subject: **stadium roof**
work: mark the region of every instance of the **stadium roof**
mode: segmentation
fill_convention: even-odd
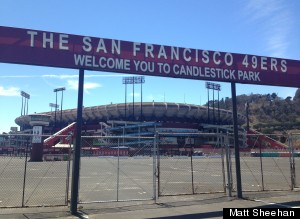
[[[88,107],[84,107],[82,113],[83,121],[86,122],[100,121],[105,122],[109,120],[124,120],[128,121],[132,120],[141,121],[141,105],[142,107],[142,121],[170,121],[193,122],[213,124],[213,121],[218,122],[218,110],[216,106],[214,114],[212,106],[210,109],[210,119],[208,122],[208,108],[205,106],[181,103],[157,102],[142,102],[142,106],[140,102],[135,102],[133,107],[133,103],[127,103],[127,107],[125,111],[125,103],[103,105]],[[68,109],[62,111],[62,122],[68,124],[76,121],[77,115],[77,109]],[[232,124],[232,111],[220,109],[220,124]],[[24,115],[15,119],[16,124],[21,125],[29,125],[30,115]],[[51,115],[50,124],[53,124],[55,119],[55,111],[39,113],[37,114],[44,114]],[[246,118],[244,115],[238,114],[238,125],[245,124]],[[56,115],[57,122],[60,122],[61,113],[57,110]]]

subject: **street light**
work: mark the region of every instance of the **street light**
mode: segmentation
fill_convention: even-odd
[[[23,114],[23,107],[24,109],[24,115],[27,115],[28,115],[28,100],[30,99],[30,95],[27,93],[23,91],[20,92],[22,93],[20,93],[22,97],[22,101],[21,112],[21,117]],[[25,97],[24,108],[23,105],[23,100]],[[26,114],[25,113],[25,108],[26,110]]]
[[[145,77],[143,76],[135,76],[133,77],[123,77],[123,84],[125,84],[125,120],[127,117],[127,84],[133,84],[133,120],[134,118],[134,84],[141,84],[141,118],[140,118],[142,121],[142,84],[145,83]]]
[[[60,124],[60,128],[63,128],[61,127],[62,123],[61,125],[62,121],[62,113],[63,99],[63,91],[65,91],[65,87],[60,87],[62,88],[58,88],[54,89],[54,91],[56,94],[56,101],[55,105],[57,106],[57,92],[61,91],[62,92],[61,101],[61,109]],[[57,108],[55,108],[55,123],[54,128],[56,128],[56,114]]]

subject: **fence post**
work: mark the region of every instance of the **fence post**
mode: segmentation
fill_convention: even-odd
[[[69,132],[69,134],[67,138],[68,141],[69,139],[69,149],[68,156],[67,167],[67,171],[66,188],[66,198],[65,202],[66,206],[68,204],[69,194],[69,188],[70,178],[69,180],[70,176],[70,169],[72,153],[73,136],[73,132]]]
[[[226,193],[226,179],[225,168],[224,153],[225,155],[224,150],[225,145],[224,140],[225,137],[222,133],[221,137],[222,135],[221,144],[221,153],[222,167],[223,179],[223,183],[224,193]]]
[[[24,207],[25,190],[26,180],[27,170],[27,166],[28,150],[29,141],[27,138],[26,144],[25,159],[24,175],[23,182],[23,186],[22,201],[22,207]]]
[[[118,146],[118,152],[117,167],[117,201],[119,201],[119,182],[120,178],[119,180],[120,168],[120,162],[119,151],[119,147],[120,141],[119,143],[120,138],[118,136],[118,144],[117,142]],[[123,137],[124,139],[124,136]]]
[[[292,135],[291,133],[288,133],[288,142],[290,157],[289,155],[290,159],[290,165],[291,181],[291,189],[292,191],[295,187],[295,166],[294,151]]]
[[[260,161],[261,175],[262,187],[262,191],[266,190],[264,188],[264,180],[263,167],[262,160],[262,156],[261,143],[259,147],[260,155]]]
[[[153,143],[153,196],[156,203],[158,199],[157,195],[158,193],[157,191],[156,178],[159,176],[157,172],[158,172],[158,162],[156,162],[156,159],[159,155],[158,156],[159,152],[159,150],[157,154],[157,140],[158,134],[156,131],[154,136]],[[158,182],[159,184],[159,179]],[[158,160],[159,162],[159,159]]]
[[[193,163],[193,152],[191,147],[190,149],[190,153],[191,159],[190,157],[191,171],[191,175],[192,179],[191,177],[192,183],[192,194],[195,194],[194,187],[194,178]]]
[[[227,184],[228,196],[231,197],[232,197],[232,177],[231,164],[231,160],[229,144],[229,137],[227,132],[226,139],[225,147],[226,159],[227,175]]]
[[[160,192],[160,155],[159,140],[160,136],[159,138],[159,133],[157,132],[155,136],[158,136],[154,138],[157,140],[155,140],[156,144],[155,142],[157,149],[157,158],[156,169],[157,173],[156,171],[157,183],[157,194],[159,198]]]

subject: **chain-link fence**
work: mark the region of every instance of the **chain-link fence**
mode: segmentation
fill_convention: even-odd
[[[233,139],[233,134],[214,134],[210,133],[194,134],[171,133],[173,134],[159,134],[158,179],[159,196],[168,195],[190,194],[212,192],[227,192],[230,196],[232,191],[236,191],[236,169]],[[299,135],[295,134],[287,135],[265,135],[260,133],[252,134],[247,135],[247,142],[246,146],[240,147],[240,163],[242,187],[243,191],[289,190],[299,186],[299,172],[300,170],[298,145]],[[202,139],[213,139],[215,144],[200,144]]]
[[[37,162],[31,161],[32,147],[32,135],[1,135],[0,158],[0,207],[14,207],[37,206],[48,206],[67,205],[69,180],[70,162],[68,154],[66,159],[56,159],[64,156],[62,149],[50,149],[44,148],[43,156],[44,162]],[[46,157],[51,158],[57,158],[45,160]]]
[[[225,188],[225,183],[224,152],[222,148],[223,135],[219,135],[210,133],[203,134],[175,133],[160,133],[158,139],[159,156],[158,157],[158,190],[160,196],[169,195],[190,194],[203,193],[224,192]],[[205,140],[204,139],[216,142],[218,144],[208,144],[198,147],[200,142]]]
[[[154,169],[156,160],[155,151],[154,137],[140,137],[118,136],[105,137],[101,136],[82,136],[80,181],[79,198],[79,203],[117,201],[134,200],[145,200],[154,199],[155,195],[155,178]]]
[[[159,133],[154,137],[114,136],[82,136],[81,151],[79,198],[79,203],[157,199],[157,196],[225,192],[229,195],[236,190],[236,177],[234,148],[232,142],[232,136],[228,134],[200,133],[172,133],[172,135],[165,133]],[[62,142],[50,147],[44,144],[43,157],[43,162],[31,162],[32,144],[32,135],[1,135],[0,156],[0,207],[10,207],[67,205],[69,200],[71,170],[71,158],[72,143]],[[242,191],[250,191],[287,190],[299,188],[300,155],[300,134],[266,135],[259,133],[253,133],[247,135],[247,145],[240,148],[240,158]],[[70,136],[59,136],[64,139]]]
[[[294,188],[294,179],[295,171],[299,171],[299,169],[295,168],[295,161],[298,155],[295,151],[292,144],[292,135],[286,135],[278,134],[267,135],[260,133],[252,133],[247,136],[248,146],[246,150],[240,150],[240,165],[241,171],[242,191],[257,191],[280,190],[289,190]],[[233,190],[234,192],[236,189],[236,174],[234,154],[234,150],[231,149],[232,159],[230,160],[232,168]]]

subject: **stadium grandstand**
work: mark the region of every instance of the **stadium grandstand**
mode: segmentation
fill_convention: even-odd
[[[153,136],[155,132],[194,133],[215,133],[222,132],[224,133],[232,131],[232,112],[224,109],[210,108],[208,116],[208,108],[205,106],[179,103],[157,102],[139,102],[137,103],[127,103],[125,108],[125,103],[103,105],[88,107],[84,107],[83,112],[83,125],[82,129],[84,135],[96,135],[98,134],[111,136],[124,134],[134,136]],[[39,113],[50,115],[50,123],[48,127],[45,127],[44,134],[52,134],[60,132],[64,128],[76,122],[77,114],[77,109],[63,110],[60,118],[60,111],[56,112],[57,116],[55,122],[55,111]],[[15,119],[16,124],[20,125],[20,130],[24,132],[29,132],[32,128],[29,123],[30,119],[30,115],[24,115]],[[244,115],[238,114],[238,125],[240,126],[247,121]],[[204,142],[207,143],[215,143],[213,142]]]
[[[152,137],[158,132],[160,136],[159,140],[161,145],[165,145],[165,148],[178,148],[188,144],[194,148],[220,147],[221,145],[218,135],[221,134],[233,133],[232,111],[214,108],[209,108],[206,106],[181,103],[159,102],[140,102],[136,103],[123,103],[102,105],[83,108],[82,117],[82,136],[95,136],[86,146],[83,142],[82,148],[102,148],[105,142],[96,136],[100,136],[103,138],[114,136],[123,136],[135,138],[140,137],[135,141],[129,141],[123,142],[122,147],[126,148],[135,147],[134,145],[148,144],[147,139],[142,137]],[[50,136],[44,140],[44,149],[56,147],[60,144],[67,143],[65,139],[60,136],[75,132],[77,113],[77,109],[69,109],[61,111],[56,111],[37,113],[38,114],[50,116],[50,125],[44,128],[44,135]],[[247,138],[247,131],[242,128],[242,125],[246,123],[246,117],[238,113],[239,139],[239,148],[247,148],[249,141]],[[20,126],[20,131],[17,133],[32,133],[32,128],[30,125],[30,115],[23,115],[15,119],[16,124]],[[24,140],[15,138],[15,147],[24,145]],[[233,146],[233,135],[228,142],[229,146]]]

